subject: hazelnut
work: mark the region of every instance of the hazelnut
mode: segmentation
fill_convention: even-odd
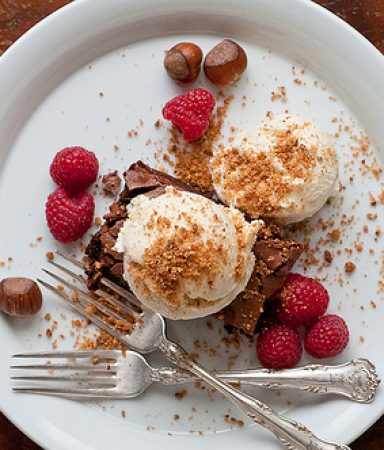
[[[3,279],[0,283],[0,311],[14,317],[24,317],[29,316],[38,312],[42,305],[42,296],[41,291],[36,282],[27,278],[19,278],[15,277],[13,278],[9,278]]]
[[[235,42],[228,39],[225,39],[210,50],[205,59],[204,64],[204,71],[206,76],[211,83],[217,86],[224,86],[232,84],[239,80],[240,77],[247,67],[247,57],[245,51]]]
[[[202,59],[202,50],[195,44],[187,42],[182,42],[177,44],[167,51],[164,60],[164,66],[169,76],[175,80],[184,83],[188,83],[194,81],[197,77],[200,70]]]

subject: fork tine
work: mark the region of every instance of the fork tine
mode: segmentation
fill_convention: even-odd
[[[68,287],[81,295],[86,296],[87,301],[91,302],[95,306],[102,312],[107,315],[110,315],[114,317],[118,320],[124,321],[126,319],[120,315],[115,311],[110,309],[106,310],[106,307],[91,296],[89,294],[88,290],[84,291],[78,287],[60,277],[45,269],[41,269],[45,272]],[[113,297],[107,292],[103,290],[99,289],[96,294],[103,297],[111,304],[116,307],[121,309],[128,314],[133,315],[135,320],[137,320],[140,318],[140,314],[130,306],[121,302]],[[57,263],[50,261],[50,263],[60,270],[61,270],[81,283],[86,287],[86,283],[82,276],[78,275],[75,273]]]
[[[115,283],[103,277],[101,280],[102,284],[132,304],[139,308],[143,307],[140,302],[133,294],[122,288]],[[98,289],[96,293],[101,296],[106,297],[116,304],[114,305],[129,313],[137,314],[137,311],[128,308],[128,305],[119,301],[111,296],[108,292],[102,289]],[[62,266],[56,262],[51,260],[49,262],[59,269],[63,271],[75,279],[85,284],[86,284],[84,278],[81,276]],[[66,260],[74,264],[78,267],[83,269],[85,268],[83,264],[73,257],[65,254],[59,250],[55,252]]]
[[[122,288],[115,283],[110,280],[103,277],[102,279],[101,277],[101,282],[103,285],[122,297],[136,306],[140,308],[143,308],[143,306],[139,300],[131,293],[125,289]]]
[[[93,314],[89,313],[85,307],[81,304],[72,302],[68,295],[52,286],[41,279],[36,280],[41,284],[47,289],[54,293],[58,296],[66,303],[80,314],[84,316],[97,326],[103,330],[107,333],[114,337],[120,342],[125,345],[124,335],[121,335],[121,333],[117,332],[98,317]]]
[[[90,382],[94,385],[116,385],[116,375],[106,376],[99,376],[101,377],[93,376],[78,376],[74,375],[70,376],[44,375],[40,375],[38,376],[11,376],[10,379],[17,381],[42,381],[47,382],[51,381],[70,382]]]
[[[25,387],[12,387],[13,392],[31,393],[35,394],[54,395],[64,397],[72,397],[91,398],[93,397],[118,398],[122,396],[119,396],[114,387],[106,388],[70,388],[66,389],[56,388],[50,388],[31,386]]]
[[[28,370],[32,369],[37,370],[68,370],[100,372],[110,373],[112,372],[116,372],[117,366],[112,363],[110,364],[99,364],[95,365],[89,364],[80,364],[58,363],[56,364],[37,364],[15,365],[11,365],[10,369],[24,370]]]
[[[67,261],[72,263],[78,267],[82,269],[86,268],[85,267],[84,264],[77,260],[76,258],[62,252],[61,250],[57,249],[55,250],[56,254],[57,254]]]
[[[83,295],[87,297],[88,295],[89,294],[78,287],[69,282],[63,278],[46,269],[43,268],[42,270],[56,280],[70,288],[78,293]]]
[[[120,309],[126,313],[131,315],[137,320],[141,317],[141,313],[136,310],[137,306],[129,303],[124,303],[114,297],[106,291],[103,289],[98,289],[95,293],[106,300],[112,305],[115,307]]]
[[[60,270],[64,272],[73,278],[82,283],[85,284],[85,282],[84,278],[80,275],[79,275],[63,266],[59,264],[53,260],[49,260],[48,263],[54,266]]]
[[[100,302],[96,299],[95,299],[86,292],[83,291],[76,286],[57,275],[45,269],[41,269],[46,273],[56,280],[63,284],[74,291],[78,294],[84,299],[88,302],[92,304],[97,308],[104,314],[107,316],[111,316],[120,321],[124,321],[127,319],[118,313]]]
[[[121,351],[117,350],[111,350],[89,351],[83,351],[85,350],[77,351],[58,351],[56,352],[47,350],[49,351],[34,352],[30,352],[15,354],[11,356],[14,358],[43,358],[47,357],[52,358],[92,358],[96,356],[101,359],[106,358],[112,358],[121,356]]]

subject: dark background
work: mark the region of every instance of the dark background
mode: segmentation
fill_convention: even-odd
[[[66,0],[0,0],[0,54],[4,52],[18,37],[43,18],[70,1]],[[339,16],[359,31],[377,47],[380,51],[384,52],[384,0],[316,0],[316,2]],[[18,430],[0,413],[0,450],[42,450]],[[384,416],[374,425],[367,432],[351,445],[353,450],[384,450]]]

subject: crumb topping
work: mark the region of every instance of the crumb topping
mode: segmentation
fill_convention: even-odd
[[[168,147],[168,153],[174,157],[174,168],[175,176],[190,185],[198,188],[203,192],[212,191],[212,180],[209,168],[209,162],[213,152],[213,146],[217,143],[221,136],[221,131],[228,108],[233,99],[233,95],[223,99],[223,106],[219,106],[211,118],[209,126],[203,137],[196,141],[191,143],[187,143],[180,139],[180,134],[176,128],[171,129],[170,145]],[[166,158],[169,163],[169,158]]]
[[[223,184],[228,204],[234,204],[251,216],[267,215],[281,208],[281,203],[293,189],[292,178],[301,180],[306,183],[312,176],[311,170],[315,163],[315,157],[317,150],[314,148],[310,149],[301,143],[292,135],[290,130],[280,133],[276,137],[276,142],[269,155],[262,151],[255,152],[250,149],[241,152],[237,147],[220,151],[213,160],[212,169],[215,184]],[[278,161],[277,165],[274,160]]]
[[[155,240],[150,247],[146,249],[143,258],[143,263],[131,262],[129,269],[136,284],[143,286],[150,284],[152,290],[171,305],[179,307],[183,300],[180,296],[179,289],[180,283],[191,280],[198,284],[202,283],[202,273],[206,277],[209,285],[213,285],[215,279],[221,270],[222,264],[227,264],[229,257],[223,246],[215,246],[211,239],[202,240],[203,228],[195,223],[191,228],[179,227],[169,236],[162,236]]]

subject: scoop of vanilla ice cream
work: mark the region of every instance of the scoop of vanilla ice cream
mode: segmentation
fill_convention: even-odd
[[[302,221],[320,210],[328,198],[336,194],[338,189],[338,160],[330,136],[313,123],[306,121],[300,116],[284,114],[266,119],[253,139],[243,139],[229,147],[216,149],[210,163],[210,167],[214,188],[218,196],[224,203],[238,208],[251,218],[271,218],[282,224]]]
[[[128,217],[121,229],[114,250],[124,253],[124,277],[133,292],[143,304],[166,317],[173,319],[189,319],[206,316],[220,310],[231,302],[245,287],[254,269],[255,259],[252,248],[262,222],[258,220],[248,223],[241,212],[233,208],[220,205],[202,196],[188,192],[179,191],[172,187],[167,187],[165,193],[155,198],[149,198],[144,195],[136,196],[130,204]]]

